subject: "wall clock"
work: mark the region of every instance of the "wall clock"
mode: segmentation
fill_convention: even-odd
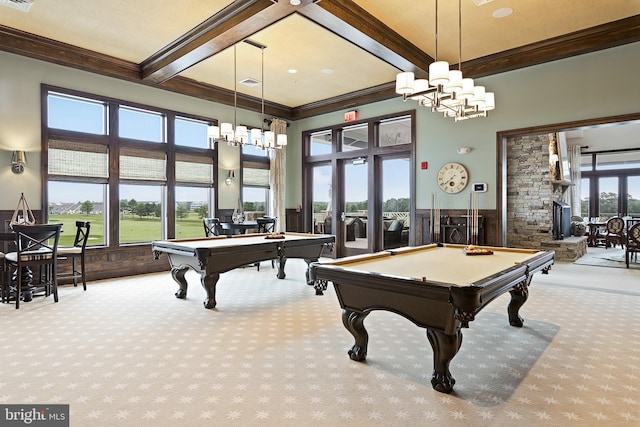
[[[448,163],[443,165],[438,172],[437,181],[440,188],[447,193],[452,194],[461,192],[466,186],[468,182],[468,171],[462,164],[456,163]]]

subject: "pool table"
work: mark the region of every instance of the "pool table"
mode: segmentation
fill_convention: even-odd
[[[449,370],[449,364],[460,348],[462,341],[461,328],[465,328],[486,305],[505,292],[509,291],[512,297],[507,310],[510,325],[520,327],[524,324],[518,312],[528,297],[528,287],[535,272],[540,271],[546,274],[554,262],[554,252],[492,247],[492,255],[466,255],[463,251],[464,245],[444,244],[403,248],[375,253],[313,263],[310,267],[311,279],[333,282],[342,311],[342,320],[345,327],[355,338],[355,344],[347,353],[352,360],[364,361],[367,355],[368,333],[364,325],[365,318],[374,310],[384,310],[394,312],[405,317],[420,327],[426,328],[427,337],[433,349],[434,365],[431,382],[434,389],[444,393],[451,393],[455,381]]]
[[[327,246],[332,247],[335,242],[334,235],[325,235],[298,233],[282,233],[278,239],[273,239],[267,234],[254,234],[230,236],[220,236],[205,238],[156,241],[152,242],[152,249],[155,259],[159,259],[162,253],[166,253],[170,262],[172,278],[180,285],[175,297],[182,299],[186,298],[187,290],[186,273],[190,267],[201,275],[201,283],[207,294],[203,305],[209,309],[216,307],[215,290],[221,273],[243,266],[261,261],[276,260],[278,278],[283,280],[286,276],[284,271],[287,258],[303,258],[308,264],[318,260]],[[315,286],[317,295],[322,295],[328,283],[321,281],[315,283],[309,279],[309,273],[307,269],[307,284]]]

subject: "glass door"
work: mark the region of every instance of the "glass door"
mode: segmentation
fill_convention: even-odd
[[[598,179],[599,191],[599,217],[600,221],[604,221],[619,214],[619,194],[618,189],[619,181],[618,177],[604,177]]]
[[[360,157],[342,161],[343,179],[342,181],[341,214],[339,219],[342,233],[338,233],[341,239],[340,247],[344,248],[344,256],[359,254],[369,252],[369,243],[367,229],[369,205],[368,164],[365,158]]]
[[[383,237],[383,249],[395,248],[408,245],[409,238],[410,222],[410,205],[411,183],[410,174],[411,170],[409,157],[402,157],[400,158],[383,158],[381,162],[382,192],[382,226],[381,233]]]
[[[314,166],[312,172],[312,210],[313,214],[312,221],[312,227],[313,233],[320,234],[333,234],[332,229],[332,215],[333,211],[332,204],[332,168],[329,163],[328,165]]]
[[[627,191],[628,199],[627,214],[635,218],[640,218],[640,176],[628,176],[627,181]]]

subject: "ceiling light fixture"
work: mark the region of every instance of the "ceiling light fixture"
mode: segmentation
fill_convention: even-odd
[[[484,86],[475,86],[472,78],[463,78],[461,67],[461,0],[458,1],[459,49],[459,60],[458,69],[450,70],[448,61],[438,61],[438,0],[435,0],[435,61],[429,65],[429,79],[415,79],[414,72],[401,72],[396,75],[396,93],[402,95],[404,100],[411,99],[417,101],[419,106],[431,107],[432,112],[441,112],[446,117],[451,117],[456,121],[480,117],[486,117],[488,111],[495,109],[495,95],[491,92],[486,92]]]
[[[237,126],[237,45],[234,45],[234,124],[228,123],[222,123],[220,127],[216,126],[209,126],[208,131],[209,138],[216,142],[221,141],[225,141],[232,146],[238,146],[252,144],[265,150],[270,149],[281,148],[287,144],[287,134],[281,134],[275,135],[274,132],[266,131],[262,128],[265,121],[264,116],[264,52],[265,46],[253,41],[246,39],[244,42],[260,49],[261,51],[261,128],[254,128],[249,131],[246,126]]]
[[[513,9],[506,7],[505,8],[501,8],[496,10],[491,15],[495,18],[502,18],[510,16],[513,12]]]

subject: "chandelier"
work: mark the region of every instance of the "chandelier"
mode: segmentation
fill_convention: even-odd
[[[475,86],[473,78],[464,78],[461,69],[461,0],[458,1],[459,47],[459,60],[458,69],[449,70],[449,62],[438,60],[438,0],[435,0],[435,61],[429,65],[429,79],[415,79],[414,72],[401,72],[396,75],[396,93],[403,96],[403,100],[411,99],[417,101],[418,105],[430,108],[432,112],[438,112],[456,121],[480,117],[486,117],[488,111],[495,109],[495,97],[493,92],[486,92],[485,86]]]
[[[287,145],[287,134],[276,134],[271,131],[264,131],[263,126],[265,121],[264,116],[264,52],[265,46],[247,39],[244,42],[261,49],[261,128],[254,128],[248,131],[247,126],[237,125],[237,45],[234,45],[234,123],[222,123],[220,127],[216,126],[208,126],[208,137],[215,142],[223,141],[232,146],[253,145],[259,148],[266,150],[280,149]]]

